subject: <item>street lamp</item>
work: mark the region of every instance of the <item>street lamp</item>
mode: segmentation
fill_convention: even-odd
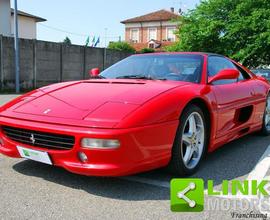
[[[14,0],[14,43],[15,61],[15,81],[16,93],[19,93],[20,91],[20,75],[19,58],[19,47],[18,30],[18,24],[17,7],[17,0]]]

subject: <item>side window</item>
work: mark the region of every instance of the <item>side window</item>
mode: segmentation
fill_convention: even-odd
[[[245,79],[250,79],[251,78],[249,74],[242,68],[236,64],[234,64],[239,71],[240,73],[238,80],[238,81],[247,80]]]
[[[208,59],[208,76],[212,77],[213,76],[214,76],[220,71],[224,69],[237,69],[235,65],[230,61],[227,59],[223,57],[215,56],[209,56]],[[237,82],[237,80],[231,79],[233,80],[229,79],[231,80],[220,80],[213,83],[216,85],[227,84]]]

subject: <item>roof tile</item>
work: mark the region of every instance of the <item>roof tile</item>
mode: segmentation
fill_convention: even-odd
[[[161,10],[144,15],[122,21],[121,23],[125,24],[128,23],[147,22],[154,21],[168,21],[174,19],[176,19],[180,17],[179,15],[169,11],[162,9],[164,10]]]

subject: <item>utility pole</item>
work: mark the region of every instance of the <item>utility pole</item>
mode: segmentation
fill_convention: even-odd
[[[107,46],[107,34],[108,28],[105,28],[105,31],[104,44],[105,49]]]
[[[14,0],[14,40],[15,64],[15,79],[16,93],[19,93],[20,91],[20,75],[19,58],[19,47],[18,30],[18,22],[17,5],[17,0]]]
[[[107,55],[107,30],[109,29],[105,28],[105,32],[104,43],[104,69],[106,69],[106,65]]]

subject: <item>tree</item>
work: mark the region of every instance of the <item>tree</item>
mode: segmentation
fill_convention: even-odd
[[[110,42],[108,48],[111,49],[115,50],[128,52],[133,53],[135,53],[136,50],[128,43],[126,42]]]
[[[177,34],[180,40],[175,44],[167,48],[168,51],[199,51],[220,53],[230,57],[250,67],[256,67],[262,65],[270,65],[270,0],[203,0],[200,5],[198,5],[196,9],[190,11],[181,17],[179,23],[179,27]]]
[[[66,37],[63,42],[63,43],[67,45],[71,45],[72,43],[70,39],[68,38],[70,37]]]

